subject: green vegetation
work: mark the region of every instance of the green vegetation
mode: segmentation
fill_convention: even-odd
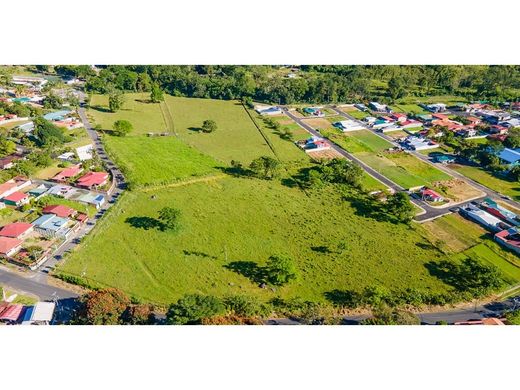
[[[221,296],[238,292],[259,297],[264,301],[277,296],[284,298],[298,297],[319,302],[326,302],[325,293],[338,289],[362,290],[366,285],[377,284],[402,288],[412,287],[433,292],[446,292],[447,286],[437,279],[428,275],[424,264],[440,256],[440,252],[423,244],[424,238],[409,226],[367,218],[356,196],[345,198],[331,186],[304,193],[299,189],[283,186],[279,182],[229,177],[216,181],[212,184],[197,183],[159,191],[156,199],[151,199],[149,194],[138,192],[125,193],[112,210],[58,271],[78,277],[86,267],[88,281],[104,286],[115,286],[146,301],[169,304],[183,295],[197,293]],[[275,253],[285,253],[293,259],[298,270],[298,279],[274,291],[260,288],[249,278]],[[126,220],[132,217],[155,218],[159,209],[174,206],[182,211],[184,228],[177,234],[133,226]]]
[[[360,130],[356,131],[340,134],[334,134],[330,135],[330,138],[339,145],[351,153],[370,152],[380,152],[386,149],[393,148],[392,144],[368,130]]]
[[[74,209],[79,212],[84,213],[91,217],[95,215],[97,211],[95,207],[90,205],[87,205],[57,196],[48,195],[43,197],[36,202],[38,206],[42,207],[42,208],[48,205],[63,205]]]
[[[110,112],[108,106],[108,96],[93,94],[92,96],[88,113],[93,118],[95,123],[100,125],[101,129],[106,130],[111,129],[114,122],[121,119],[126,120],[132,123],[134,128],[133,134],[144,134],[150,132],[162,132],[166,131],[166,125],[162,115],[160,105],[148,103],[148,95],[144,93],[125,94],[125,105],[123,109],[115,113]]]
[[[363,111],[361,111],[356,109],[356,110],[347,111],[346,113],[350,116],[351,116],[357,119],[361,120],[371,115],[370,114],[370,113]]]
[[[107,150],[126,174],[131,184],[137,186],[144,186],[171,183],[181,180],[219,172],[216,168],[219,164],[210,157],[201,153],[186,145],[175,137],[155,137],[133,136],[123,138],[106,136],[104,140]]]
[[[131,132],[133,128],[132,124],[129,121],[125,120],[118,120],[114,122],[113,127],[113,132],[112,134],[116,136],[125,136]]]

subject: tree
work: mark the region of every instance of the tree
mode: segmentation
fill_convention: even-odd
[[[57,95],[53,93],[48,93],[43,103],[45,108],[60,109],[63,105],[63,99]]]
[[[154,324],[156,320],[155,315],[153,312],[154,309],[152,305],[144,304],[135,304],[127,307],[123,313],[121,319],[123,324],[136,325],[147,325]]]
[[[515,310],[513,311],[508,311],[505,315],[507,322],[512,325],[520,325],[520,310]]]
[[[204,133],[211,133],[217,130],[217,125],[215,121],[213,120],[209,120],[209,119],[204,121],[201,128]]]
[[[170,306],[166,316],[168,324],[178,325],[191,324],[200,324],[203,319],[209,318],[217,315],[221,315],[225,313],[225,307],[221,300],[216,297],[197,294],[192,294],[190,295],[186,295]]]
[[[287,256],[283,255],[272,255],[268,260],[266,265],[264,269],[266,280],[270,283],[274,285],[282,285],[286,284],[292,280],[296,279],[297,274],[295,266],[291,258]]]
[[[271,308],[268,306],[263,304],[255,297],[243,295],[234,295],[224,298],[223,302],[227,310],[233,314],[238,316],[245,317],[268,316],[271,312]]]
[[[161,221],[163,230],[168,230],[175,231],[180,228],[180,218],[181,214],[180,210],[175,208],[169,207],[163,207],[159,212],[159,220]]]
[[[164,95],[162,90],[158,85],[154,83],[152,86],[151,90],[150,99],[152,103],[158,103],[162,101],[164,101]]]
[[[281,166],[279,161],[271,157],[267,156],[262,156],[252,161],[249,167],[253,174],[258,177],[264,179],[270,180],[279,176]]]
[[[33,134],[38,140],[38,145],[51,148],[64,143],[66,139],[64,135],[63,130],[56,126],[52,123],[46,120],[41,117],[38,117],[33,120],[35,130],[34,128]]]
[[[120,109],[121,109],[124,103],[124,96],[122,92],[122,91],[115,89],[109,93],[109,108],[111,112],[116,112]]]
[[[113,127],[113,134],[117,136],[125,136],[130,133],[133,129],[132,125],[129,121],[125,120],[118,120],[114,122]]]
[[[0,157],[4,157],[10,155],[16,151],[16,145],[14,142],[3,137],[0,137]]]
[[[82,297],[78,314],[77,321],[82,324],[99,325],[113,325],[120,324],[122,315],[130,303],[130,299],[120,290],[113,288],[108,288],[103,290],[93,291],[88,293]]]
[[[407,195],[403,192],[396,192],[396,193],[389,195],[385,206],[385,211],[394,217],[400,222],[406,223],[410,222],[414,214],[414,208]]]
[[[402,97],[406,96],[406,90],[404,86],[404,83],[402,79],[398,77],[393,77],[389,80],[388,85],[388,94],[390,98],[394,101]]]

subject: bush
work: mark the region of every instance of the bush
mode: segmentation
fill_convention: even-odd
[[[193,294],[189,295],[186,295],[170,306],[167,315],[167,323],[176,325],[191,324],[200,324],[204,318],[205,319],[215,316],[221,315],[225,313],[225,307],[221,300],[216,297],[197,294]]]

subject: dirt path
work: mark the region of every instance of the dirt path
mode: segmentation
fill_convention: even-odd
[[[218,174],[220,175],[206,176],[192,179],[168,184],[148,187],[137,189],[137,191],[144,192],[149,192],[158,190],[166,188],[172,188],[179,187],[195,183],[204,182],[209,182],[218,180],[223,178],[228,175],[222,174]]]
[[[160,102],[160,107],[163,118],[169,132],[173,133],[175,136],[179,136],[178,135],[175,131],[174,123],[172,114],[171,113],[167,104],[163,101],[164,102]]]

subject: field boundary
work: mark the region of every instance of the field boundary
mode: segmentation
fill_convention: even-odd
[[[251,114],[249,110],[245,107],[244,103],[240,103],[253,123],[262,136],[273,153],[277,159],[277,160],[281,161],[281,160],[274,147],[271,143],[271,142],[263,131],[260,127],[256,122],[256,121]]]
[[[212,175],[199,177],[191,179],[174,182],[161,185],[156,185],[136,188],[136,191],[141,192],[147,192],[154,191],[167,188],[174,188],[201,182],[209,182],[225,178],[228,175],[222,174]]]

